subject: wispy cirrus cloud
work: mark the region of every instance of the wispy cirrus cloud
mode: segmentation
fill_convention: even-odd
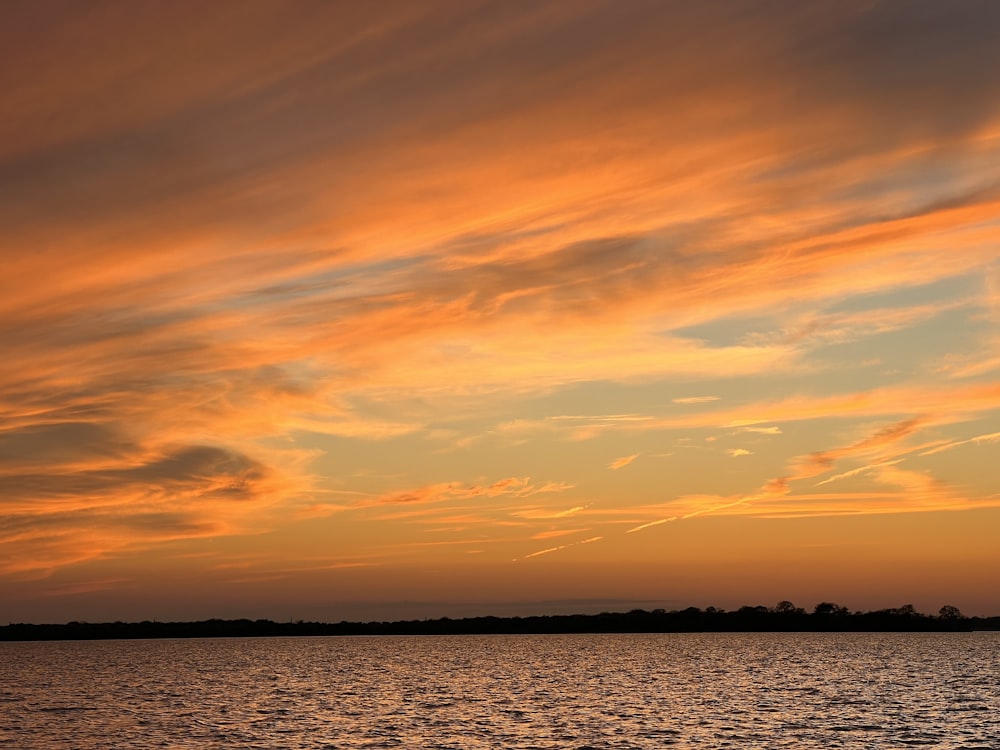
[[[515,508],[510,510],[511,514],[516,517],[533,520],[545,520],[565,518],[579,513],[586,510],[587,506],[578,505],[569,508],[559,509],[536,506]]]
[[[639,454],[632,454],[627,456],[621,457],[611,462],[608,467],[612,470],[618,470],[630,464],[635,461]]]
[[[416,489],[390,493],[379,497],[375,502],[382,505],[405,505],[419,503],[440,502],[446,500],[464,500],[476,498],[493,498],[506,495],[521,498],[526,498],[537,494],[562,492],[571,489],[573,485],[561,482],[531,483],[530,478],[511,477],[497,481],[489,485],[465,485],[453,482],[436,484]]]
[[[758,426],[751,425],[740,427],[740,431],[757,434],[766,435],[778,435],[782,434],[781,428],[777,426]]]

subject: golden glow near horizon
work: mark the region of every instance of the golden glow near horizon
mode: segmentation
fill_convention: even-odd
[[[659,2],[428,3],[224,2],[36,3],[8,6],[0,36],[0,253],[0,618],[370,617],[655,606],[842,602],[854,608],[955,603],[969,613],[998,614],[1000,506],[1000,128],[1000,8],[986,3],[792,2],[764,6]]]

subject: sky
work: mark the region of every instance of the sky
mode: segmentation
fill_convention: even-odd
[[[234,617],[333,620],[581,612],[836,601],[858,611],[913,604],[926,613],[951,603],[967,614],[1000,615],[1000,44],[1000,4],[991,2],[729,1],[402,2],[42,0],[4,5],[0,47],[0,622],[49,622]]]

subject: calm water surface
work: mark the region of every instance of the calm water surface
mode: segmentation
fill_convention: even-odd
[[[723,748],[1000,748],[1000,633],[963,634],[701,634],[228,639],[27,643],[0,643],[0,749],[41,750],[112,748],[453,748],[570,749]]]

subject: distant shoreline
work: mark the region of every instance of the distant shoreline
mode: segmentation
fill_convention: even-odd
[[[766,632],[963,632],[1000,630],[1000,617],[965,617],[952,608],[943,608],[941,615],[924,615],[909,606],[897,609],[850,613],[845,608],[824,603],[811,613],[789,606],[785,608],[748,607],[729,612],[712,608],[701,610],[694,607],[678,611],[644,610],[616,613],[512,617],[481,616],[456,619],[446,618],[381,622],[276,622],[264,619],[210,620],[187,622],[71,622],[64,624],[11,624],[0,627],[0,641],[34,641],[229,637],[403,635],[546,634],[603,633]]]

